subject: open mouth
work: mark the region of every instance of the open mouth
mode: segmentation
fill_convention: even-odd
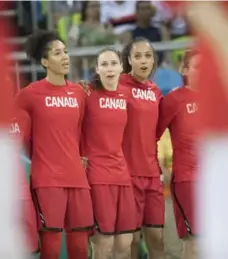
[[[69,68],[69,63],[65,63],[61,66],[64,66],[62,67],[66,69]]]
[[[148,69],[148,67],[144,66],[145,67],[140,67],[140,69],[142,72],[146,72]]]
[[[107,77],[108,79],[112,79],[116,76],[114,75],[108,75]]]

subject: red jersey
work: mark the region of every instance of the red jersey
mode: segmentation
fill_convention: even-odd
[[[122,148],[122,144],[125,127],[127,123],[127,96],[123,92],[102,90],[91,90],[91,93],[87,100],[83,125],[83,138],[82,145],[83,153],[88,159],[87,173],[90,184],[99,184],[122,185],[131,185],[131,179],[123,153]]]
[[[197,153],[196,141],[198,134],[198,123],[196,97],[196,93],[189,89],[185,87],[180,87],[182,88],[175,89],[162,99],[160,107],[160,112],[157,133],[159,139],[167,127],[169,128],[170,132],[173,149],[173,169],[174,181],[177,182],[191,181],[195,180],[196,167],[197,163],[196,164]]]
[[[31,199],[30,187],[28,182],[26,178],[26,174],[20,159],[19,160],[18,164],[19,166],[19,182],[20,194],[19,199],[25,200],[30,199]],[[9,133],[12,139],[15,140],[15,143],[17,147],[19,147],[18,153],[21,154],[22,152],[20,142],[21,144],[21,133],[19,125],[16,119],[17,118],[12,118],[10,124],[10,128]]]
[[[130,172],[131,176],[155,177],[159,177],[160,173],[157,156],[157,151],[156,130],[159,112],[159,106],[161,95],[160,91],[156,85],[150,81],[143,83],[137,81],[129,74],[122,74],[120,77],[120,83],[126,91],[127,89],[129,95],[128,106],[128,122],[125,131],[123,143],[123,150]]]
[[[75,84],[66,81],[66,85],[62,86],[54,86],[45,79],[35,82],[20,91],[16,99],[17,106],[28,113],[31,119],[32,158],[31,173],[32,184],[34,188],[41,187],[70,187],[89,188],[85,172],[81,162],[79,148],[79,143],[81,127],[81,123],[84,112],[85,95],[81,87]]]

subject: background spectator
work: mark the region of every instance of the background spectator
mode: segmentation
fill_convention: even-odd
[[[70,47],[74,47],[79,46],[83,47],[88,46],[111,45],[116,42],[116,38],[111,27],[100,23],[100,1],[85,1],[82,3],[81,16],[81,23],[78,25],[72,25],[68,35],[69,36],[68,41]],[[96,59],[93,57],[84,57],[83,59],[74,57],[72,58],[73,66],[73,80],[77,80],[81,78],[90,79],[91,75],[93,74],[96,63]]]

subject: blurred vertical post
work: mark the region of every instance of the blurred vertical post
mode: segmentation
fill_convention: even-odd
[[[19,222],[19,215],[20,211],[19,204],[15,201],[18,199],[19,191],[17,176],[17,172],[18,168],[17,163],[17,158],[15,143],[10,138],[8,133],[9,129],[9,120],[12,116],[13,108],[13,98],[12,91],[8,82],[7,77],[9,77],[10,63],[8,59],[9,49],[4,40],[11,35],[9,23],[5,21],[5,17],[0,16],[0,78],[1,82],[0,87],[0,170],[0,211],[1,209],[0,218],[0,258],[11,259],[25,259],[26,257],[25,250],[23,244],[23,240]],[[0,2],[0,9],[1,11],[5,9],[5,2]]]

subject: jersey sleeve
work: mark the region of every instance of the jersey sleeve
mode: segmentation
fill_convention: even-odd
[[[171,122],[175,116],[177,112],[177,107],[176,102],[173,96],[173,93],[168,94],[168,95],[161,99],[160,103],[159,112],[159,116],[157,128],[157,139],[159,140],[163,134],[166,129],[167,128],[169,127]]]

